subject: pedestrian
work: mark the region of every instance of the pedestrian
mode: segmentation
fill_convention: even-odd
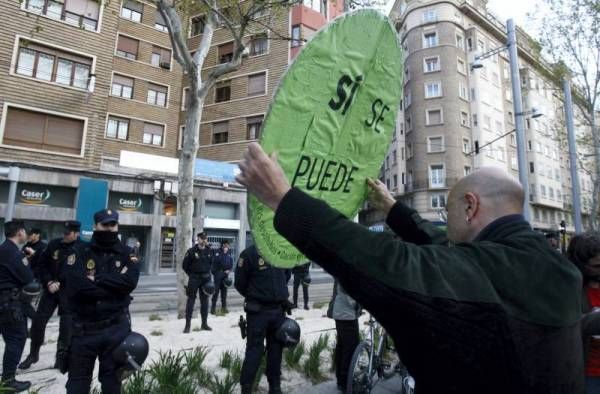
[[[585,367],[585,375],[586,391],[588,394],[595,393],[600,393],[600,331],[597,324],[593,324],[592,317],[598,317],[600,310],[600,233],[592,232],[578,235],[571,239],[567,251],[567,255],[570,261],[574,263],[581,272],[583,276],[583,294],[582,304],[585,315],[583,327],[583,336]]]
[[[122,244],[118,237],[118,212],[108,209],[94,213],[95,226],[90,244],[80,245],[77,249],[75,259],[67,259],[67,284],[68,302],[73,314],[73,331],[68,366],[68,380],[66,386],[67,394],[80,394],[89,392],[96,359],[99,359],[98,377],[101,384],[102,392],[106,394],[119,394],[121,390],[121,382],[116,370],[121,367],[113,357],[113,351],[131,332],[129,305],[131,301],[131,292],[136,288],[139,277],[138,260],[130,248]]]
[[[48,245],[39,258],[39,273],[43,290],[36,312],[32,321],[30,333],[30,352],[24,361],[19,364],[19,369],[27,369],[39,361],[39,353],[44,340],[47,323],[58,308],[59,319],[59,334],[54,367],[60,370],[65,368],[71,336],[72,317],[69,308],[65,286],[66,265],[75,261],[75,249],[77,245],[80,232],[81,222],[69,220],[63,223],[63,236],[50,241]]]
[[[244,155],[237,178],[260,201],[275,212],[274,228],[307,257],[318,264],[338,280],[347,292],[379,321],[394,341],[400,358],[416,381],[416,390],[420,393],[470,394],[477,393],[579,394],[583,392],[583,369],[580,327],[581,309],[581,273],[563,257],[551,249],[543,235],[535,232],[523,217],[524,193],[519,183],[502,169],[482,168],[459,180],[450,190],[447,200],[447,234],[421,218],[415,210],[395,200],[381,182],[365,179],[371,189],[370,203],[386,215],[386,223],[401,239],[387,233],[375,233],[348,219],[325,203],[290,185],[275,156],[268,157],[258,144],[252,142]]]
[[[214,293],[214,283],[211,277],[211,270],[213,262],[213,253],[208,243],[207,233],[203,232],[197,233],[197,243],[187,251],[182,264],[184,270],[189,277],[186,291],[187,295],[186,312],[186,323],[183,333],[190,333],[192,315],[194,310],[195,300],[198,293],[200,299],[201,329],[211,331],[212,329],[207,325],[208,313],[209,297]]]
[[[359,304],[347,294],[341,285],[335,280],[332,298],[329,304],[327,316],[335,320],[336,332],[336,342],[334,363],[338,389],[344,393],[346,392],[348,373],[353,354],[360,341],[359,327],[358,320],[361,314],[361,308]]]
[[[40,256],[47,246],[46,242],[41,240],[41,230],[38,228],[31,228],[28,233],[28,241],[21,249],[27,258],[24,261],[31,271],[38,282],[41,282],[38,260]],[[35,303],[34,300],[29,297],[22,294],[23,310],[26,317],[31,320],[34,318],[36,311],[31,302]]]
[[[19,381],[15,379],[15,373],[24,348],[27,336],[27,324],[22,308],[22,303],[20,299],[20,294],[24,286],[33,286],[39,290],[39,284],[35,281],[32,273],[23,263],[24,255],[18,246],[25,243],[27,238],[25,227],[23,221],[8,221],[4,226],[6,240],[0,246],[0,330],[4,343],[4,350],[2,366],[2,378],[1,385],[9,391],[20,392],[30,389],[31,383],[27,381]]]
[[[302,285],[304,308],[305,310],[309,310],[309,295],[308,290],[311,279],[309,270],[310,268],[310,262],[300,265],[296,266],[292,269],[293,277],[293,308],[298,308],[298,294],[299,286]]]
[[[250,246],[241,253],[235,271],[235,287],[241,295],[245,298],[244,309],[246,313],[247,329],[247,338],[245,356],[243,363],[240,380],[242,394],[251,394],[252,386],[264,352],[266,338],[266,374],[269,385],[269,394],[281,394],[281,366],[283,346],[276,338],[277,331],[285,320],[285,311],[290,309],[288,288],[287,284],[291,276],[291,271],[274,267],[260,256],[255,246]]]
[[[230,246],[228,240],[221,241],[221,248],[214,253],[214,260],[212,270],[215,286],[215,292],[212,297],[211,313],[216,315],[216,306],[220,293],[221,297],[221,309],[224,314],[228,313],[227,306],[227,288],[228,290],[227,282],[230,281],[229,275],[233,267],[233,259],[230,252]]]

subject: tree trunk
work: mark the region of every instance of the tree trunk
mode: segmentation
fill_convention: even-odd
[[[596,120],[594,111],[591,111],[591,123],[592,139],[594,148],[593,151],[594,169],[592,172],[593,191],[591,212],[590,217],[590,226],[592,230],[597,231],[599,228],[598,221],[599,223],[599,217],[598,219],[600,204],[600,132],[597,128]]]
[[[186,252],[192,245],[193,233],[193,207],[194,173],[195,161],[199,144],[199,135],[198,131],[201,119],[204,99],[199,100],[195,94],[190,94],[189,105],[186,118],[185,131],[183,137],[182,150],[179,163],[179,172],[178,176],[179,184],[179,191],[177,207],[176,255],[177,290],[178,302],[177,308],[178,312],[178,318],[185,318],[185,312],[186,298],[185,287],[187,284],[187,276],[183,270],[182,266],[182,262]]]

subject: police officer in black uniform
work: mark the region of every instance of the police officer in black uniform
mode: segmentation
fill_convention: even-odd
[[[215,286],[215,292],[212,297],[212,302],[211,313],[216,315],[216,306],[220,292],[221,296],[222,311],[228,314],[227,305],[227,286],[225,285],[225,281],[228,277],[233,267],[233,259],[231,255],[229,242],[225,240],[221,242],[221,248],[217,251],[214,252],[214,260],[212,270]]]
[[[33,274],[35,279],[39,282],[41,282],[38,260],[40,256],[47,246],[47,243],[41,240],[41,230],[38,228],[31,228],[28,232],[28,242],[23,246],[22,251],[26,257],[26,262]],[[31,297],[22,296],[23,306],[23,310],[27,318],[33,320],[36,312],[34,307],[32,305],[32,301]]]
[[[24,287],[34,286],[39,290],[39,284],[34,281],[33,274],[23,262],[25,257],[18,246],[26,241],[27,237],[24,223],[20,221],[11,221],[4,224],[6,240],[0,247],[0,332],[5,344],[2,367],[2,385],[16,392],[26,391],[31,386],[30,382],[23,382],[15,380],[15,372],[24,348],[27,336],[27,325],[19,294]]]
[[[30,333],[31,340],[30,345],[30,352],[26,359],[18,365],[20,369],[27,369],[39,360],[39,351],[44,342],[45,330],[48,322],[57,308],[60,317],[59,328],[59,334],[54,368],[62,369],[67,360],[68,349],[70,341],[72,320],[67,301],[67,295],[65,287],[65,272],[67,264],[75,262],[75,250],[79,238],[81,223],[77,221],[65,221],[64,226],[63,237],[51,240],[39,258],[39,272],[41,283],[44,288],[39,302],[37,310],[32,322]]]
[[[101,210],[94,215],[95,227],[90,245],[78,245],[75,261],[67,260],[67,291],[69,303],[73,314],[73,333],[70,350],[68,370],[67,393],[76,394],[89,393],[95,361],[99,359],[99,380],[104,394],[120,394],[121,382],[116,372],[120,366],[113,357],[112,352],[131,332],[129,309],[131,298],[130,293],[136,288],[139,277],[138,260],[130,248],[122,244],[118,237],[118,212],[110,210]]]
[[[205,232],[197,233],[197,243],[187,251],[182,264],[184,270],[189,277],[187,288],[186,319],[186,324],[184,329],[184,333],[190,333],[191,321],[194,309],[196,294],[199,293],[201,309],[202,330],[212,330],[207,323],[208,313],[209,295],[205,289],[208,284],[212,282],[211,271],[213,260],[213,252],[208,244],[207,234]]]
[[[298,308],[298,294],[299,286],[302,285],[304,306],[305,311],[309,309],[309,296],[308,291],[309,283],[310,279],[306,279],[310,277],[309,270],[310,266],[310,262],[307,262],[306,264],[295,266],[292,270],[294,278],[293,283],[293,308]]]
[[[263,259],[259,254],[255,246],[251,246],[243,251],[239,258],[235,272],[235,287],[245,299],[245,306],[247,325],[247,340],[245,356],[242,368],[240,382],[242,389],[242,394],[251,394],[252,387],[264,350],[264,343],[266,338],[267,359],[266,368],[266,373],[269,384],[269,394],[281,394],[280,380],[283,345],[276,338],[276,333],[285,319],[285,311],[289,311],[291,306],[288,300],[289,294],[287,284],[291,276],[291,271],[274,267]]]

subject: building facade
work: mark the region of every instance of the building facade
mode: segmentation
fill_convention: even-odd
[[[5,218],[14,202],[13,218],[25,219],[28,225],[42,228],[45,238],[61,236],[61,221],[77,218],[84,179],[104,180],[107,186],[106,206],[119,211],[121,218],[120,234],[123,242],[132,245],[140,242],[144,273],[174,272],[177,191],[175,162],[181,148],[186,105],[187,80],[180,66],[174,61],[166,25],[152,2],[125,0],[119,2],[31,0],[24,1],[0,0],[4,16],[0,34],[0,173],[11,171],[9,176],[0,177],[0,217]],[[262,121],[280,78],[307,38],[330,19],[343,12],[343,2],[309,1],[281,12],[259,16],[270,29],[254,29],[246,38],[248,53],[240,69],[220,79],[206,101],[201,125],[199,158],[217,161],[237,162],[248,143],[259,138]],[[214,243],[226,239],[232,242],[234,250],[243,250],[249,237],[245,190],[217,174],[211,174],[212,162],[199,162],[194,194],[194,231],[204,229]],[[226,29],[219,28],[215,32],[203,73],[230,58],[234,46]],[[187,26],[189,50],[197,46],[203,31],[203,15],[192,15],[182,20]],[[124,164],[124,157],[138,157],[137,163]],[[15,200],[9,201],[11,186],[15,188]]]
[[[397,125],[397,137],[388,154],[393,157],[395,152],[405,152],[406,167],[398,166],[391,171],[383,170],[382,179],[405,201],[431,220],[438,221],[446,204],[448,190],[462,177],[483,166],[493,166],[505,169],[517,177],[519,172],[516,149],[515,120],[508,53],[502,50],[480,62],[482,67],[471,67],[478,56],[503,47],[506,42],[506,27],[487,11],[487,0],[447,1],[425,0],[397,0],[391,12],[400,36],[405,56],[403,112],[404,122]],[[525,115],[528,170],[532,226],[546,232],[556,232],[564,219],[570,232],[574,229],[570,201],[570,178],[567,165],[566,134],[561,87],[554,82],[551,68],[535,52],[526,33],[518,28],[520,74]],[[589,199],[589,176],[582,170],[580,175],[584,202]],[[403,181],[394,188],[394,177]]]

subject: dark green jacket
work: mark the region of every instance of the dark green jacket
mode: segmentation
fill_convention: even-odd
[[[279,206],[274,220],[275,228],[305,255],[336,277],[349,294],[374,315],[394,340],[399,355],[415,379],[417,394],[489,394],[493,393],[578,394],[583,392],[583,373],[580,328],[581,306],[581,275],[574,266],[549,247],[544,237],[534,232],[520,214],[501,218],[483,230],[474,242],[448,246],[442,233],[420,218],[416,212],[398,203],[394,206],[387,219],[388,224],[404,241],[389,233],[374,233],[348,220],[336,210],[296,189],[291,189]]]

